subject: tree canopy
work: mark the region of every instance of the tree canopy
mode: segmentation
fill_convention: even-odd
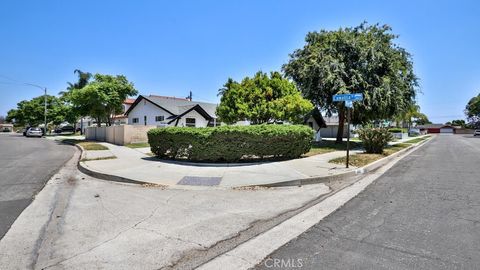
[[[389,26],[371,25],[364,23],[354,28],[344,28],[334,31],[311,32],[307,34],[304,47],[293,52],[290,56],[289,62],[283,66],[283,70],[288,77],[292,79],[307,98],[329,114],[334,113],[339,113],[340,126],[337,136],[337,141],[341,141],[345,116],[345,109],[343,103],[333,103],[332,96],[339,93],[364,93],[364,101],[354,103],[353,123],[358,124],[380,119],[390,119],[408,109],[414,101],[418,86],[418,81],[413,71],[411,56],[406,50],[394,43],[396,37]]]
[[[254,124],[259,124],[280,121],[287,121],[293,123],[298,123],[302,121],[304,115],[312,110],[313,106],[311,102],[303,98],[301,94],[293,83],[286,79],[278,72],[272,72],[269,74],[258,71],[253,78],[248,77],[244,78],[241,82],[237,82],[230,78],[228,79],[223,88],[218,91],[221,96],[221,100],[217,110],[217,114],[223,122],[230,124],[240,121],[247,120]]]
[[[480,94],[470,99],[466,106],[465,112],[468,121],[471,126],[478,128],[480,127]]]
[[[37,126],[44,123],[44,95],[29,100],[24,100],[16,104],[18,108],[8,111],[6,121],[13,122],[17,125],[24,125]],[[54,96],[47,95],[47,123],[51,123],[55,125],[58,125],[66,121],[69,122],[73,121],[69,106],[61,99]]]
[[[133,83],[129,82],[125,76],[121,75],[114,76],[110,75],[95,74],[94,79],[81,88],[74,88],[68,91],[68,98],[75,110],[79,112],[83,116],[90,116],[96,119],[98,125],[100,125],[103,121],[110,125],[112,124],[112,117],[116,114],[122,113],[122,104],[127,97],[137,95],[138,91],[134,87]]]

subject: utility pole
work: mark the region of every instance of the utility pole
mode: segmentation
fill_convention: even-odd
[[[347,106],[346,108],[347,110],[347,134],[348,132],[347,139],[347,147],[346,152],[347,150],[346,159],[346,168],[349,168],[349,161],[350,139],[350,107]]]
[[[44,134],[46,137],[47,133],[47,89],[45,86],[44,91],[44,130],[45,134]]]

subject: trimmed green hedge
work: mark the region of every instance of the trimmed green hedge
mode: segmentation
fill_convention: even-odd
[[[392,133],[406,133],[407,131],[407,129],[403,128],[389,128],[388,131]]]
[[[299,125],[252,125],[250,126],[227,126],[200,128],[180,127],[171,127],[151,129],[148,133],[148,138],[152,153],[161,158],[178,159],[184,159],[193,161],[226,162],[233,162],[245,159],[286,158],[296,158],[309,151],[311,147],[311,142],[313,138],[313,130],[307,126]]]

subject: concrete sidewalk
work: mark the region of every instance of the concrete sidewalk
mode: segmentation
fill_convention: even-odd
[[[219,164],[192,163],[163,160],[150,156],[147,149],[136,149],[105,143],[99,143],[109,148],[109,155],[114,155],[116,159],[86,161],[80,163],[83,168],[96,173],[111,175],[136,181],[186,188],[202,186],[226,188],[245,186],[274,184],[289,181],[339,175],[348,172],[355,171],[355,166],[348,169],[341,165],[329,163],[329,160],[346,155],[345,151],[337,151],[304,158],[284,161],[253,163]],[[91,151],[85,151],[89,157]],[[351,153],[360,152],[356,150]]]
[[[78,152],[66,165],[66,166],[50,179],[43,190],[38,194],[33,202],[19,217],[5,236],[0,242],[0,269],[169,269],[175,265],[183,265],[182,269],[192,269],[202,263],[227,251],[283,221],[322,199],[336,189],[323,184],[311,185],[299,187],[190,190],[126,184],[99,180],[85,175],[77,170]]]

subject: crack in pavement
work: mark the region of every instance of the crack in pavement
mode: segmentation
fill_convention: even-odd
[[[43,269],[47,269],[58,265],[77,257],[88,253],[97,248],[114,240],[124,233],[130,230],[134,229],[140,224],[144,222],[153,216],[160,207],[161,206],[158,206],[146,217],[142,219],[136,223],[132,226],[131,226],[126,229],[119,232],[113,237],[102,242],[90,248],[85,251],[75,254],[69,257],[59,261],[55,263],[42,268]]]
[[[203,248],[207,249],[209,247],[204,245],[203,244],[192,241],[187,240],[177,237],[169,236],[160,232],[157,230],[145,228],[132,228],[135,230],[141,230],[148,231],[161,236],[170,240],[176,240],[184,243],[197,245]]]

